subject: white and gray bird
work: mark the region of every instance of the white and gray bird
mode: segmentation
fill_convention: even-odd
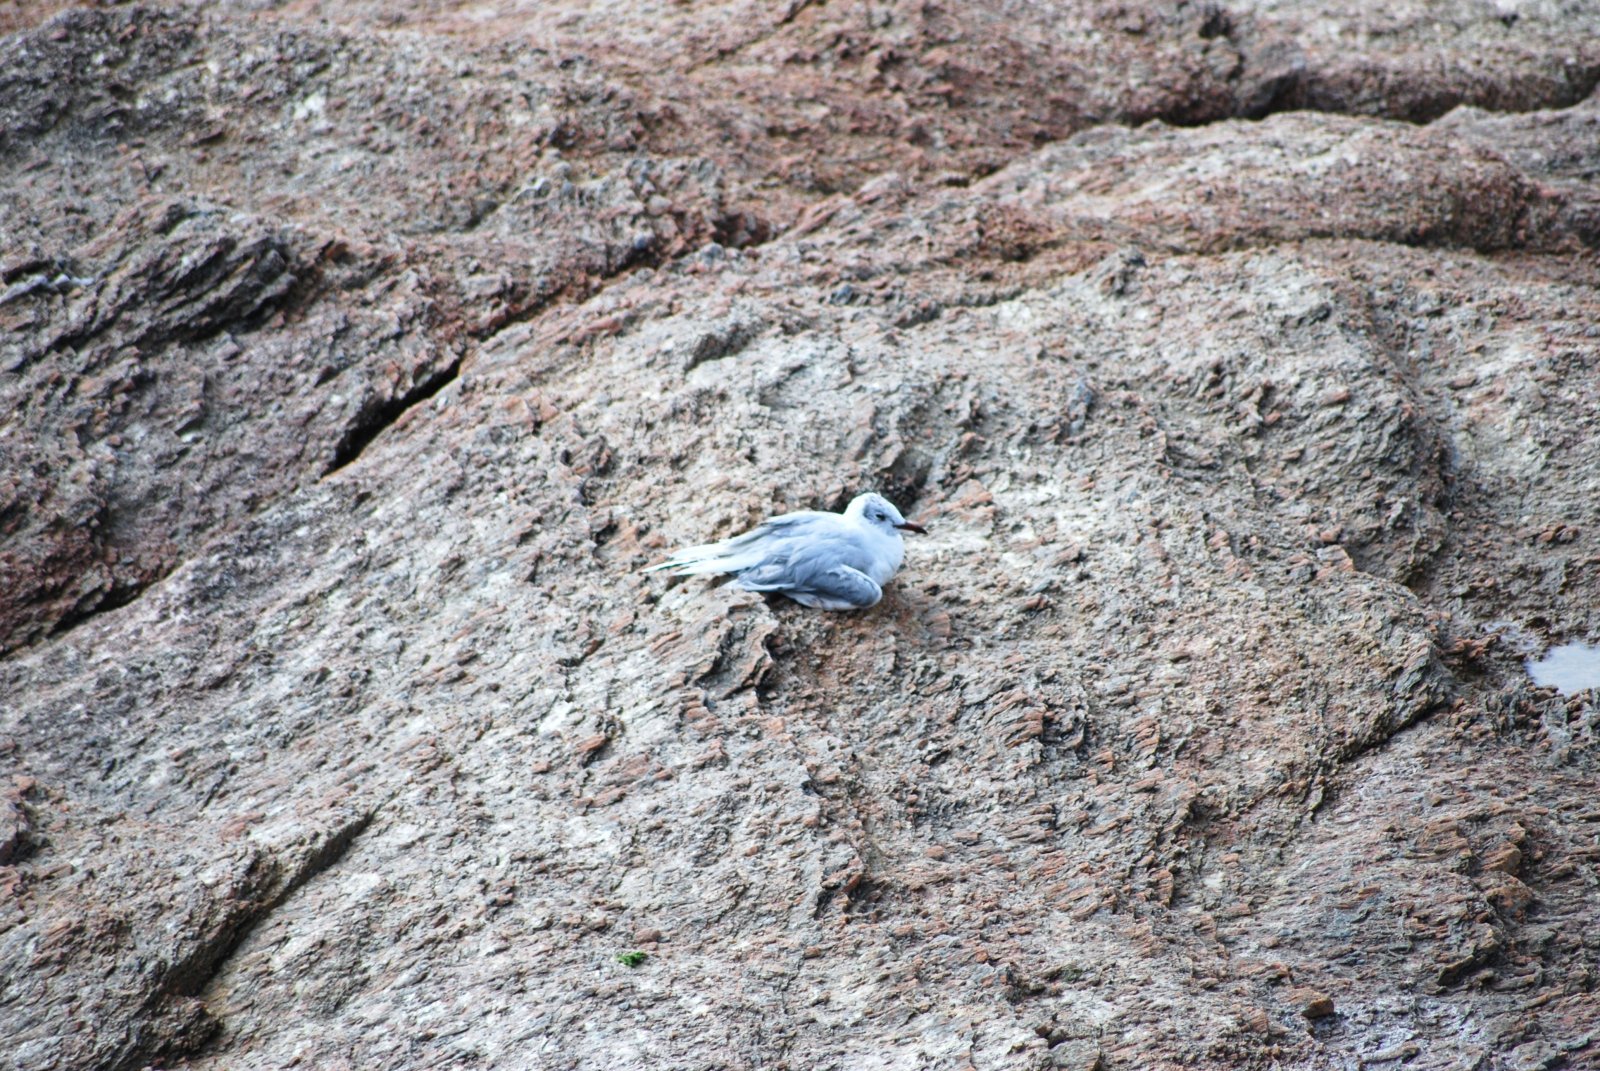
[[[670,570],[679,575],[734,574],[733,584],[750,591],[780,593],[808,607],[832,610],[869,608],[882,598],[882,586],[899,570],[904,554],[901,531],[925,533],[924,527],[906,520],[894,505],[877,493],[864,493],[853,499],[842,514],[822,511],[799,511],[770,518],[749,532],[718,542],[685,548],[645,571]]]

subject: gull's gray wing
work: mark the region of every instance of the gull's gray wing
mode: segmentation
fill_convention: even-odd
[[[817,608],[839,610],[871,607],[881,599],[882,589],[871,577],[844,562],[843,540],[826,540],[793,548],[791,553],[769,559],[740,573],[735,583],[747,590],[782,593],[802,604]]]
[[[787,557],[790,543],[811,539],[814,533],[825,540],[836,534],[843,519],[838,515],[817,511],[799,511],[770,518],[748,532],[719,542],[684,548],[674,552],[669,559],[649,567],[645,571],[672,570],[681,575],[713,573],[740,573]]]
[[[839,519],[838,515],[817,511],[797,511],[767,519],[748,532],[723,542],[731,550],[744,548],[754,543],[787,536],[798,535],[811,529],[828,532],[833,530]]]

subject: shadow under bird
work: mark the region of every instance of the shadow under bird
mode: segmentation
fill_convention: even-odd
[[[750,591],[780,593],[807,607],[831,610],[865,609],[882,598],[882,587],[898,570],[904,558],[903,530],[925,534],[924,527],[906,520],[894,505],[877,493],[864,493],[853,499],[842,514],[823,511],[798,511],[771,518],[745,534],[717,542],[685,548],[645,571],[669,570],[679,575],[734,574],[733,584]]]

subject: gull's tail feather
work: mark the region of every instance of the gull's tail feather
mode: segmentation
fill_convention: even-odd
[[[764,556],[759,548],[737,546],[740,540],[727,540],[720,542],[685,548],[675,552],[667,560],[648,567],[643,572],[671,571],[678,575],[696,575],[740,572],[759,563]]]
[[[644,572],[671,570],[678,575],[695,575],[725,573],[737,573],[759,564],[767,556],[763,543],[772,532],[773,525],[770,521],[749,532],[717,542],[684,548],[674,552],[666,561],[647,567]]]

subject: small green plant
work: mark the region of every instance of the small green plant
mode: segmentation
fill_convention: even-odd
[[[648,957],[646,952],[635,950],[622,953],[615,957],[619,963],[630,968],[636,968],[642,965]]]

